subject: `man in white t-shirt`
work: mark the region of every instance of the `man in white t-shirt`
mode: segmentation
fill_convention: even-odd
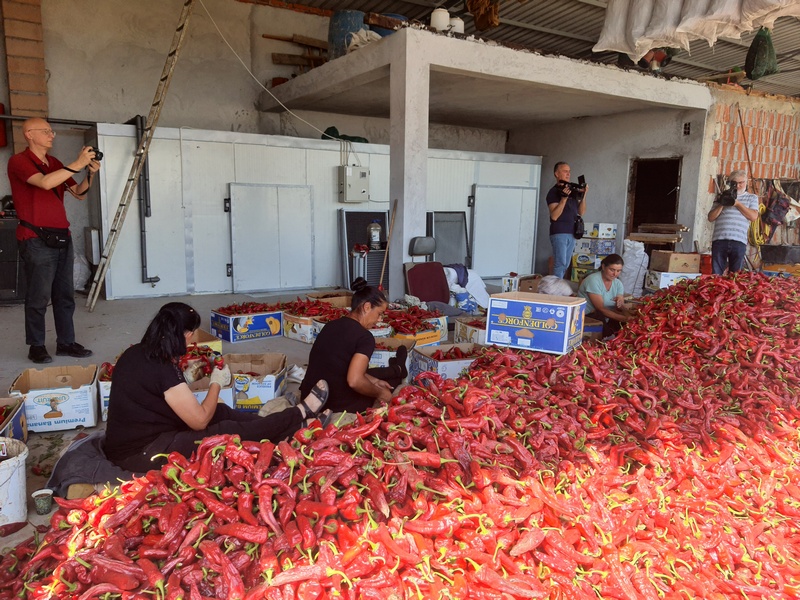
[[[727,179],[735,184],[737,193],[732,205],[725,201],[725,193],[718,195],[708,215],[708,220],[715,223],[712,239],[712,266],[714,274],[723,275],[726,269],[730,272],[736,272],[741,270],[747,248],[749,224],[759,217],[759,200],[757,196],[747,192],[747,176],[743,170],[734,170]]]

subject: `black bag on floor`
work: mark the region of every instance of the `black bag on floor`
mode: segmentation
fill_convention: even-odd
[[[583,220],[581,216],[577,214],[574,224],[574,228],[573,235],[577,240],[583,237],[585,233],[585,225]]]

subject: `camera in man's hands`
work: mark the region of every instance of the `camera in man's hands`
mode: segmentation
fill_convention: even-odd
[[[90,147],[90,149],[95,155],[94,160],[101,161],[102,161],[103,157],[103,152],[101,152],[98,148],[94,147]]]
[[[733,206],[735,204],[737,197],[737,184],[734,182],[729,182],[729,187],[718,194],[716,201],[720,204],[725,207]]]
[[[586,184],[584,176],[580,176],[578,183],[559,180],[557,184],[558,189],[562,192],[562,195],[567,195],[571,198],[579,200],[582,198],[586,190]],[[568,190],[568,195],[563,193]]]

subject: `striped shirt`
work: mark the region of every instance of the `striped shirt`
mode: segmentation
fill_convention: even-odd
[[[748,231],[750,223],[744,215],[734,206],[723,207],[722,211],[714,222],[714,227],[712,241],[723,240],[728,240],[737,241],[746,244],[748,243]],[[736,199],[748,208],[758,211],[759,207],[759,200],[757,196],[751,193],[745,192],[738,194]],[[717,203],[713,205],[716,207]]]

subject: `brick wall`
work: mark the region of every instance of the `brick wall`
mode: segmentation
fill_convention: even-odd
[[[9,83],[9,92],[10,114],[17,116],[36,116],[47,118],[48,102],[41,13],[41,0],[1,0]],[[20,152],[26,145],[21,129],[21,121],[13,121],[13,130],[14,152]]]
[[[795,103],[788,99],[747,97],[749,107],[745,103],[720,101],[709,113],[709,118],[714,120],[716,124],[711,156],[717,161],[717,174],[727,174],[736,169],[742,169],[749,172],[747,158],[748,151],[752,170],[751,176],[755,179],[800,179],[800,114]],[[709,181],[709,193],[715,193],[714,183]]]

